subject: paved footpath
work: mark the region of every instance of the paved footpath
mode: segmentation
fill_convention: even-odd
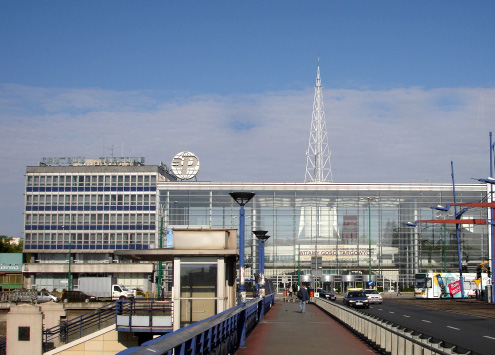
[[[301,354],[305,355],[322,354],[374,354],[375,352],[356,336],[313,304],[306,304],[306,313],[299,313],[299,304],[294,302],[277,302],[247,338],[246,343],[247,347],[236,351],[234,355],[271,354]]]

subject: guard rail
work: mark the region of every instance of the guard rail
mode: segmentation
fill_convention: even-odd
[[[440,339],[436,339],[426,334],[405,328],[397,324],[382,319],[377,317],[361,313],[354,309],[333,302],[318,298],[312,298],[311,301],[330,315],[345,325],[360,337],[365,340],[373,347],[382,353],[394,355],[435,354],[445,355],[450,354],[467,354],[474,355],[475,353],[467,349],[463,349],[454,344],[449,344]]]

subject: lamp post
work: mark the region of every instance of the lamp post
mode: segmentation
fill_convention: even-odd
[[[68,272],[67,283],[68,287],[67,290],[70,291],[71,291],[71,242],[69,239],[69,245],[68,262]]]
[[[239,286],[239,296],[240,302],[245,303],[246,301],[245,274],[244,275],[245,243],[245,214],[244,207],[255,195],[255,193],[245,192],[233,192],[228,194],[238,203],[240,207],[239,230],[239,277],[240,281]]]
[[[462,256],[460,246],[461,248],[460,237],[460,230],[459,225],[460,224],[456,223],[456,233],[457,245],[458,255],[459,271],[460,277],[461,295],[461,299],[464,299],[464,287],[463,283],[462,264]],[[453,189],[453,198],[455,204],[456,202],[456,196],[455,187],[454,172],[453,161],[451,161],[451,170]],[[457,210],[457,206],[454,206],[454,209],[455,219],[460,219],[463,213],[467,211],[467,208],[462,209],[458,214]]]
[[[70,232],[69,235],[69,241],[68,260],[68,266],[67,283],[67,291],[71,291],[71,239]],[[62,227],[65,235],[65,225],[62,225]],[[70,226],[69,229],[70,231]]]
[[[258,240],[258,253],[259,263],[258,270],[259,268],[258,287],[259,285],[258,292],[260,297],[265,296],[265,292],[264,263],[264,245],[266,241],[270,236],[266,235],[267,231],[259,230],[253,232]]]
[[[158,261],[158,300],[162,300],[163,295],[162,292],[162,272],[163,274],[162,267],[162,261]],[[160,226],[159,245],[159,249],[163,249],[163,214],[160,218]]]

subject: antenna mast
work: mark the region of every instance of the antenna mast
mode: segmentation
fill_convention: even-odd
[[[320,76],[319,59],[318,57],[317,75],[316,80],[314,100],[310,136],[308,149],[306,153],[307,159],[305,178],[305,182],[333,182],[331,169],[330,158],[331,153],[329,149],[324,110],[321,81]]]

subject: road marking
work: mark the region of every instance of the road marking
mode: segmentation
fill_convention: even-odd
[[[396,312],[390,311],[389,312],[389,313],[394,314]]]
[[[403,315],[404,317],[408,317],[409,318],[411,316],[407,315]]]
[[[460,329],[455,327],[449,326],[447,326],[448,328],[456,330],[460,330]]]
[[[490,339],[495,340],[495,338],[493,337],[488,336],[484,336],[485,338],[489,338]]]
[[[423,322],[432,323],[431,321],[426,320],[422,320]]]

